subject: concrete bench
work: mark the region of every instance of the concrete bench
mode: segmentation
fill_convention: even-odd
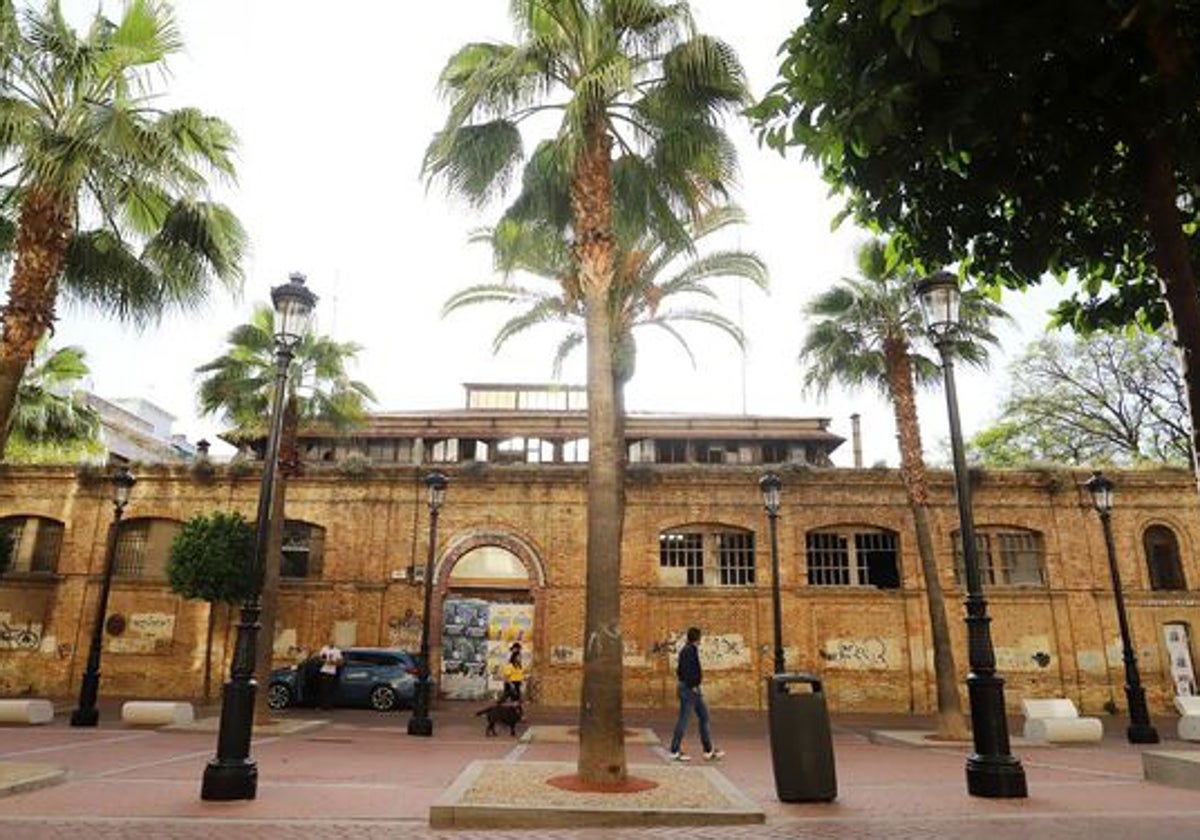
[[[1178,722],[1177,735],[1181,740],[1194,741],[1200,741],[1200,697],[1194,696],[1177,696],[1174,701],[1175,705],[1181,716]]]
[[[40,725],[51,722],[54,716],[54,709],[51,701],[43,699],[0,699],[0,723],[14,723]]]
[[[125,724],[154,726],[191,723],[194,719],[194,712],[192,704],[187,702],[159,701],[129,701],[123,704],[121,714],[122,720]]]
[[[1098,717],[1080,717],[1073,702],[1064,698],[1022,700],[1022,706],[1025,717],[1024,737],[1031,742],[1060,743],[1098,743],[1103,737],[1103,726]]]

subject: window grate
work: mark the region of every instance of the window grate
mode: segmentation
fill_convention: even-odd
[[[0,528],[7,536],[11,543],[6,556],[0,557],[0,573],[18,570],[18,562],[20,558],[20,550],[24,532],[25,521],[19,518],[0,523]]]
[[[731,532],[716,534],[719,577],[720,584],[728,586],[751,585],[755,584],[755,543],[754,534],[750,532]]]
[[[56,569],[63,538],[64,528],[62,524],[45,520],[40,520],[38,525],[30,569],[34,572],[40,572],[53,573]]]
[[[859,585],[883,588],[898,588],[900,584],[897,540],[896,533],[881,531],[862,531],[854,533],[854,543]]]
[[[845,535],[831,532],[809,532],[806,536],[806,547],[809,585],[820,586],[841,586],[850,585],[851,581],[848,541]]]
[[[114,562],[114,574],[119,576],[140,577],[144,574],[149,533],[149,522],[136,522],[122,526],[117,538]]]
[[[665,567],[686,569],[686,582],[688,586],[701,586],[704,582],[703,535],[699,533],[684,533],[672,532],[660,534],[660,566]]]
[[[1045,586],[1043,539],[1040,533],[1032,531],[987,530],[976,533],[976,548],[981,584],[985,586]],[[956,585],[966,586],[965,562],[960,531],[955,533],[953,537],[955,552],[955,562],[954,569]]]

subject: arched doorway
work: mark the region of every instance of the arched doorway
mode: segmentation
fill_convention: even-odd
[[[507,535],[477,534],[455,544],[442,559],[436,576],[443,592],[439,620],[441,662],[439,672],[439,686],[442,696],[451,699],[480,699],[498,694],[501,688],[500,670],[515,643],[520,643],[527,671],[531,668],[535,649],[534,636],[543,578],[541,567],[531,549],[523,542]]]

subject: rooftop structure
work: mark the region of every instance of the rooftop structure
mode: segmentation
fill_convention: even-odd
[[[588,453],[586,391],[582,386],[466,383],[466,408],[437,411],[380,412],[371,415],[365,425],[346,435],[316,428],[300,432],[300,456],[307,461],[337,461],[355,452],[379,464],[466,463],[586,463]],[[631,412],[624,419],[629,463],[684,464],[803,464],[831,467],[830,455],[845,439],[829,431],[829,418],[796,418],[738,415]]]

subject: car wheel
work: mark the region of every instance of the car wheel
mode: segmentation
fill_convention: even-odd
[[[291,691],[286,685],[279,683],[274,683],[269,686],[267,694],[267,703],[269,707],[274,710],[280,710],[285,708],[292,703]]]
[[[370,692],[370,703],[372,708],[378,711],[389,711],[395,708],[397,704],[397,694],[390,686],[377,686]]]

